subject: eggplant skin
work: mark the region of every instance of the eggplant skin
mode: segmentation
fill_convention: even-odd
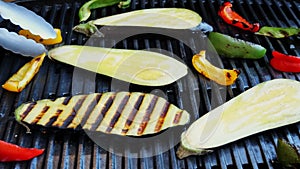
[[[189,113],[176,107],[163,98],[150,94],[135,92],[108,92],[106,93],[97,93],[85,95],[78,95],[70,97],[61,97],[54,100],[46,99],[22,104],[15,110],[16,120],[20,122],[33,125],[39,125],[47,127],[53,127],[63,129],[77,129],[79,128],[90,131],[98,131],[111,134],[124,135],[138,136],[157,133],[169,127],[187,124],[190,119]]]

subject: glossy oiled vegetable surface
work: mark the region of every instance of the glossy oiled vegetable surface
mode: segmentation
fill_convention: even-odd
[[[191,10],[183,8],[153,8],[147,9],[137,10],[105,17],[90,21],[84,24],[80,24],[74,27],[73,30],[83,33],[87,35],[91,35],[95,33],[97,29],[96,25],[101,26],[124,26],[147,27],[157,28],[176,29],[190,29],[194,28],[200,24],[202,20],[199,14]]]
[[[182,8],[159,8],[155,9],[149,9],[139,10],[131,12],[115,15],[103,18],[93,21],[94,25],[103,25],[124,26],[138,26],[153,27],[157,27],[175,29],[189,29],[197,26],[201,22],[202,18],[194,11]]]
[[[180,125],[183,125],[189,122],[189,115],[186,111],[182,110],[160,97],[151,94],[147,94],[136,92],[132,93],[126,92],[108,92],[106,93],[97,93],[86,95],[79,95],[71,97],[62,97],[55,100],[51,100],[47,99],[29,103],[23,104],[17,108],[15,112],[17,121],[21,121],[30,124],[34,124],[49,127],[55,127],[63,129],[75,129],[80,127],[86,130],[93,131],[100,131],[106,133],[122,135],[133,135],[137,136],[156,133],[169,127]]]
[[[146,51],[142,50],[131,50],[115,49],[95,47],[85,46],[74,46],[64,46],[56,48],[50,51],[48,55],[51,58],[71,65],[91,71],[109,76],[117,79],[136,84],[150,86],[155,86],[166,85],[172,83],[181,78],[187,74],[187,67],[182,63],[168,56],[159,53]]]
[[[266,52],[266,48],[258,44],[257,44],[247,41],[240,39],[234,38],[230,36],[221,33],[215,32],[211,32],[208,37],[213,46],[219,55],[230,58],[234,58],[255,59],[259,59],[265,56]]]
[[[192,154],[203,154],[208,150],[237,140],[253,134],[290,124],[300,121],[300,108],[299,104],[300,100],[300,82],[287,79],[275,79],[260,84],[250,89],[229,101],[206,114],[192,124],[185,133],[182,134],[182,149],[192,150]],[[181,150],[177,152],[179,157],[182,158],[191,154],[185,152]]]

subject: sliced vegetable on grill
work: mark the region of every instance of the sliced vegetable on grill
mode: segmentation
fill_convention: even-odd
[[[282,165],[285,168],[295,168],[295,169],[300,167],[300,155],[297,149],[294,145],[292,145],[283,139],[278,139],[277,144],[276,150],[277,158],[278,163]]]
[[[82,33],[88,36],[92,35],[97,32],[98,29],[97,26],[124,26],[147,27],[161,28],[174,29],[189,29],[197,27],[201,23],[202,19],[199,14],[191,10],[186,9],[182,8],[153,8],[147,9],[137,10],[105,17],[90,21],[86,23],[77,25],[72,29],[78,32]]]
[[[273,52],[272,50],[272,54],[273,58],[270,61],[270,65],[275,69],[284,72],[288,72],[299,73],[300,71],[300,59],[299,57],[285,54],[279,52],[274,50]]]
[[[68,45],[55,48],[49,51],[48,56],[53,59],[81,68],[97,73],[105,75],[134,84],[149,86],[160,86],[169,84],[174,82],[181,78],[187,74],[187,66],[184,64],[168,56],[159,53],[141,50],[132,50],[116,49],[85,46]]]
[[[12,76],[2,85],[3,88],[9,91],[16,92],[21,92],[26,86],[33,78],[36,75],[40,68],[46,55],[45,53],[43,54],[38,56],[34,58],[23,66]]]
[[[225,57],[234,58],[255,59],[259,59],[265,56],[266,50],[267,49],[262,46],[248,41],[241,40],[241,39],[234,38],[230,36],[216,32],[210,32],[208,36],[208,38],[219,55],[221,55]]]
[[[292,27],[286,28],[278,27],[274,27],[264,26],[257,32],[255,32],[255,34],[260,35],[268,36],[274,38],[284,38],[300,34],[300,28]]]
[[[257,32],[260,28],[259,23],[253,23],[253,24],[249,22],[241,16],[236,12],[232,10],[232,3],[228,2],[224,2],[222,6],[220,8],[218,12],[218,15],[227,23],[234,26],[239,28],[243,30],[254,32]]]
[[[83,4],[79,10],[79,21],[81,22],[85,21],[89,18],[91,14],[91,10],[94,9],[106,7],[118,4],[118,7],[121,8],[128,8],[130,6],[131,0],[121,1],[123,0],[89,0]]]
[[[40,155],[44,152],[44,149],[30,148],[23,147],[10,143],[0,140],[0,162],[9,162],[20,161],[24,161],[29,160],[36,157]]]
[[[218,147],[228,144],[251,135],[287,125],[296,123],[300,121],[300,82],[288,79],[274,79],[259,84],[247,90],[241,94],[207,113],[191,124],[187,130],[182,135],[181,140],[181,144],[177,151],[177,157],[182,158],[192,155],[200,155],[211,151]]]
[[[51,45],[58,44],[62,42],[61,30],[56,28],[57,29],[54,29],[56,33],[56,37],[54,38],[48,39],[44,39],[38,35],[34,35],[28,30],[21,30],[19,31],[19,35],[21,35],[27,37],[25,38],[32,39],[38,43],[40,43],[46,45]]]
[[[109,92],[105,93],[96,93],[85,95],[78,95],[70,97],[63,97],[53,100],[47,99],[21,104],[15,111],[16,120],[20,122],[35,125],[39,125],[47,127],[54,127],[62,129],[79,129],[79,128],[90,131],[97,131],[111,134],[139,136],[143,135],[156,133],[173,126],[184,125],[188,123],[190,117],[188,112],[180,109],[163,98],[150,94],[135,92]]]
[[[230,69],[222,69],[217,67],[213,65],[206,59],[206,54],[205,56],[206,51],[202,50],[199,54],[194,55],[192,59],[192,63],[194,67],[196,70],[207,78],[212,80],[219,84],[224,85],[231,85],[235,82],[238,77],[240,73],[240,71],[236,69],[228,70]]]

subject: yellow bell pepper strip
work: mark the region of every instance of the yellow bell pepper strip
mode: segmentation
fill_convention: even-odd
[[[21,92],[32,79],[39,70],[40,66],[41,66],[46,55],[44,52],[43,54],[38,56],[34,58],[29,62],[27,63],[22,67],[11,77],[2,85],[3,88],[9,91],[16,92]]]
[[[84,4],[83,5],[79,10],[79,21],[81,22],[85,21],[89,18],[91,14],[91,10],[94,9],[111,6],[117,4],[119,8],[128,8],[130,6],[131,0],[122,1],[120,0],[92,0],[88,1]]]
[[[295,35],[300,35],[300,28],[292,27],[286,28],[276,27],[272,27],[264,26],[257,32],[254,33],[258,35],[268,36],[274,38],[284,38],[289,37]]]
[[[231,85],[235,82],[238,77],[240,73],[240,71],[236,69],[229,70],[227,69],[221,69],[211,64],[206,58],[205,54],[205,50],[201,50],[199,54],[194,55],[192,59],[192,63],[195,69],[201,74],[207,78],[212,80],[221,85]]]
[[[46,45],[51,45],[58,44],[62,42],[61,30],[56,28],[54,30],[56,33],[56,37],[54,38],[48,39],[44,39],[38,35],[36,35],[32,34],[29,30],[21,30],[19,31],[19,35],[25,36],[26,38],[31,39],[32,39],[38,43],[40,43]]]

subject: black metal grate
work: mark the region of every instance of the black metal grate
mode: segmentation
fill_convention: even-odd
[[[170,168],[174,169],[183,168],[276,168],[272,161],[276,158],[275,147],[278,138],[284,138],[293,144],[300,146],[299,136],[300,132],[300,125],[296,124],[254,135],[216,149],[213,153],[202,156],[193,156],[179,161],[175,154],[177,147],[157,156],[141,159],[121,157],[107,152],[95,144],[82,132],[75,131],[61,132],[34,128],[32,134],[25,134],[25,129],[14,121],[13,111],[17,106],[26,101],[60,97],[90,91],[89,84],[94,82],[86,81],[76,86],[81,86],[81,90],[72,91],[72,81],[73,67],[46,59],[39,72],[32,82],[20,93],[12,93],[0,88],[0,139],[27,147],[46,148],[45,154],[30,161],[14,163],[0,163],[0,168],[105,168],[113,169],[118,168],[129,168],[152,169]],[[281,40],[273,39],[267,37],[255,36],[232,27],[224,23],[217,15],[217,10],[224,1],[218,0],[213,1],[197,0],[132,0],[131,8],[124,10],[112,7],[92,11],[92,19],[132,10],[159,7],[182,7],[196,11],[202,16],[204,21],[213,26],[215,31],[257,43],[267,48],[267,55],[261,60],[240,60],[221,58],[225,68],[236,68],[242,71],[241,75],[234,85],[224,88],[218,88],[217,92],[227,92],[227,98],[219,98],[220,102],[230,99],[261,82],[276,78],[286,78],[300,80],[300,74],[282,73],[276,71],[269,66],[269,61],[273,48],[299,57],[300,51],[300,39],[296,36]],[[133,85],[129,87],[131,91],[140,91],[144,92],[163,91],[169,101],[179,106],[188,105],[192,108],[192,116],[196,118],[211,110],[217,104],[210,101],[215,91],[215,86],[210,84],[206,79],[194,72],[189,72],[196,75],[197,80],[187,78],[179,81],[178,83],[156,88]],[[286,27],[291,26],[300,27],[300,2],[284,0],[233,0],[234,9],[251,21],[259,21],[263,25]],[[71,30],[78,22],[78,10],[84,1],[76,1],[66,0],[64,1],[36,1],[20,3],[42,16],[55,27],[62,29],[64,44],[78,44],[83,45],[88,38]],[[182,42],[166,37],[144,35],[146,36],[136,36],[125,39],[118,43],[113,39],[99,42],[104,46],[114,45],[120,48],[131,49],[142,49],[157,48],[165,50],[180,56],[188,65],[193,70],[189,62],[193,54],[199,49],[196,38],[187,39],[189,46],[194,46],[193,50],[189,48]],[[25,63],[31,59],[23,57],[1,49],[0,64],[0,84],[2,84]],[[103,92],[115,90],[111,85],[112,79],[102,75],[96,75],[96,92]],[[0,26],[15,29],[13,25],[3,21]],[[183,91],[188,93],[190,97],[183,99]],[[195,100],[196,94],[200,94],[200,103]]]

